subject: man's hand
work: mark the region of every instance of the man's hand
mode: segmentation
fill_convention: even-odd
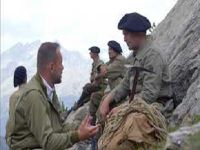
[[[103,120],[107,118],[106,117],[108,114],[110,110],[109,105],[111,102],[113,98],[113,96],[110,92],[110,94],[108,94],[102,102],[99,109],[100,113],[101,116]]]
[[[89,138],[94,136],[99,130],[99,125],[93,126],[91,124],[91,118],[92,120],[91,115],[90,117],[89,115],[85,117],[83,121],[82,121],[80,126],[79,126],[78,131],[79,139],[82,140],[80,141],[85,140]]]
[[[115,114],[120,110],[118,109],[120,108],[116,107],[114,108],[110,111],[109,116],[111,116]]]

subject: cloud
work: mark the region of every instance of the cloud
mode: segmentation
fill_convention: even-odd
[[[166,15],[176,2],[176,0],[161,0],[163,1],[155,0],[130,0],[83,0],[85,1],[75,0],[72,1],[68,0],[17,0],[19,1],[11,0],[2,0],[2,24],[1,29],[2,33],[1,38],[3,43],[1,49],[3,51],[9,48],[14,44],[18,42],[26,43],[27,42],[31,42],[36,40],[47,41],[59,41],[63,46],[69,50],[75,50],[81,52],[82,55],[88,55],[87,48],[93,45],[97,45],[106,51],[107,47],[107,42],[112,39],[119,41],[126,48],[121,32],[117,28],[117,24],[119,20],[125,13],[132,12],[138,12],[148,17],[153,22],[159,23]]]

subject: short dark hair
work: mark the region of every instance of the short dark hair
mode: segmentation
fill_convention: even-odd
[[[43,68],[50,62],[54,61],[56,57],[56,50],[61,47],[60,46],[58,43],[49,42],[45,42],[44,44],[43,42],[39,48],[37,56],[37,66],[38,70],[39,70]]]

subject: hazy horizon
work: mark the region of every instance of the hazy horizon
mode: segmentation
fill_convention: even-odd
[[[24,44],[39,40],[42,42],[47,41],[57,41],[67,49],[73,51],[79,51],[82,55],[86,56],[89,54],[84,52],[91,46],[95,45],[99,46],[103,51],[107,50],[107,42],[110,40],[115,40],[119,41],[123,48],[127,49],[126,45],[123,41],[122,33],[117,29],[117,25],[120,19],[125,13],[136,12],[146,16],[153,23],[159,24],[164,18],[177,1],[178,0],[161,0],[163,1],[153,0],[149,1],[145,0],[135,1],[137,0],[128,1],[130,0],[108,0],[110,1],[102,0],[101,1],[95,0],[90,0],[80,1],[76,0],[72,1],[62,0],[28,0],[30,1],[22,0],[17,1],[11,0],[1,0],[1,53],[10,48],[15,44],[19,42]]]

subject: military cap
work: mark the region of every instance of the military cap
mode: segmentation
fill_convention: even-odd
[[[126,30],[132,32],[146,32],[146,30],[148,30],[151,26],[150,21],[145,17],[137,13],[128,13],[130,14],[125,14],[121,19],[118,24],[118,29],[122,30]]]
[[[122,53],[122,49],[119,43],[113,40],[108,42],[108,46],[118,53]]]
[[[100,48],[96,46],[93,46],[88,49],[93,53],[100,53]]]
[[[26,68],[24,66],[20,66],[16,68],[14,74],[14,87],[18,87],[16,86],[23,84],[25,80],[27,77]]]

